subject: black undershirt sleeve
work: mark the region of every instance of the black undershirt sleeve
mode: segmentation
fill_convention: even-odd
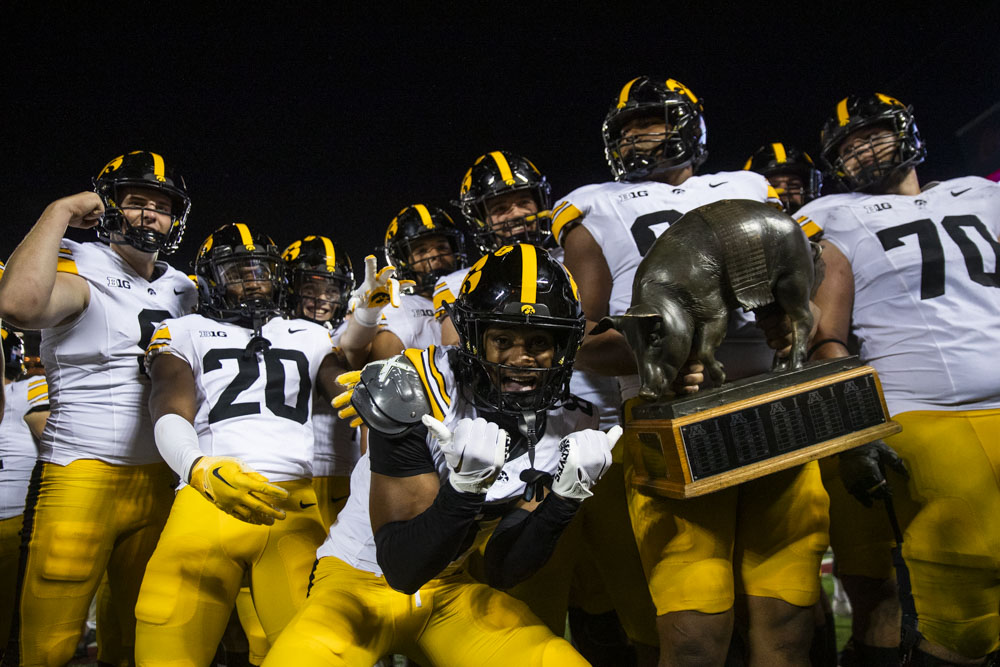
[[[427,428],[421,425],[398,436],[391,437],[374,430],[369,430],[368,441],[371,471],[393,477],[407,477],[437,471],[431,454],[426,443]]]
[[[460,493],[446,480],[442,485],[433,503],[423,512],[410,520],[388,523],[379,528],[375,535],[377,559],[387,582],[392,588],[407,594],[412,594],[447,567],[469,543],[467,537],[470,531],[478,530],[476,517],[482,509],[486,494]]]
[[[580,505],[577,501],[562,498],[550,492],[532,513],[522,509],[516,509],[505,516],[497,526],[483,553],[488,585],[503,590],[508,589],[528,578],[546,563],[554,550],[562,532],[571,521]]]

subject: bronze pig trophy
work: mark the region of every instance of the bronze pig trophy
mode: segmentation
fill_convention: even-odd
[[[634,353],[641,381],[640,397],[650,401],[665,398],[680,369],[690,358],[700,361],[717,386],[725,381],[725,371],[714,353],[725,338],[730,311],[738,307],[753,311],[776,303],[790,319],[793,329],[793,344],[790,356],[776,360],[772,370],[791,370],[803,367],[813,318],[808,304],[816,281],[819,246],[809,241],[795,220],[770,205],[750,200],[723,200],[693,209],[670,226],[655,242],[638,267],[633,284],[631,306],[624,315],[603,318],[592,333],[599,333],[611,327],[623,333]]]

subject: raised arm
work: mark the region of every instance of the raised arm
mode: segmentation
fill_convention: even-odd
[[[12,254],[5,268],[4,277],[0,284],[0,316],[23,328],[40,329],[54,326],[71,319],[83,311],[89,303],[90,291],[85,280],[73,274],[57,271],[60,244],[67,227],[89,228],[94,226],[105,210],[99,196],[93,192],[82,192],[52,202]]]

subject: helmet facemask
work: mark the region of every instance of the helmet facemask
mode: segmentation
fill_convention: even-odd
[[[400,279],[411,280],[416,283],[414,289],[417,293],[433,291],[440,279],[460,268],[466,266],[466,257],[460,231],[448,229],[432,229],[426,233],[408,238],[399,238],[391,241],[386,250],[387,261],[396,267],[396,276]],[[449,248],[448,252],[433,251],[423,254],[414,262],[414,247],[419,248],[424,245],[424,240],[442,236]],[[431,267],[435,260],[443,255],[449,255],[449,259],[443,260],[441,267]]]
[[[850,141],[850,146],[831,163],[841,179],[851,191],[861,191],[890,188],[893,184],[893,175],[901,171],[899,181],[906,171],[897,169],[901,163],[901,137],[890,127],[883,124],[877,124],[882,131],[857,141]],[[845,137],[841,145],[849,143],[849,137]]]
[[[353,286],[350,280],[342,276],[321,270],[295,269],[292,274],[291,283],[291,299],[295,317],[304,319],[335,328],[343,322],[348,310],[348,304]],[[306,311],[311,311],[311,315]]]
[[[218,259],[211,258],[198,271],[198,285],[202,295],[201,306],[208,316],[221,321],[242,323],[254,328],[281,314],[284,288],[283,266],[279,256],[264,252],[258,253],[234,254]]]
[[[660,103],[640,105],[628,111],[617,114],[606,121],[604,132],[607,158],[617,181],[633,181],[647,179],[655,173],[683,168],[689,166],[696,170],[708,155],[704,145],[706,132],[704,119],[689,103],[681,100],[667,100]],[[644,120],[655,122],[664,121],[665,131],[644,133],[640,131],[624,137],[626,126],[631,122]]]
[[[573,319],[557,318],[521,313],[518,304],[508,304],[509,315],[487,315],[473,313],[465,304],[457,303],[451,307],[451,314],[460,338],[459,359],[476,404],[487,409],[516,416],[526,412],[537,413],[550,409],[568,396],[573,362],[583,336],[583,322]],[[523,366],[506,364],[488,359],[486,332],[492,329],[515,329],[519,327],[528,327],[552,337],[551,366]],[[543,312],[547,310],[544,305],[538,304],[534,307]]]

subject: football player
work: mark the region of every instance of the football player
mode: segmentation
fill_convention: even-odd
[[[749,652],[761,665],[807,661],[811,632],[811,609],[819,594],[818,570],[827,539],[827,499],[815,462],[706,496],[682,501],[639,494],[629,484],[635,458],[642,455],[639,442],[623,442],[625,477],[632,523],[657,613],[661,665],[722,664],[733,628],[735,595],[745,598],[749,616]],[[581,187],[555,205],[552,232],[565,250],[566,265],[579,279],[588,325],[609,314],[622,314],[630,305],[633,277],[640,261],[657,236],[689,210],[724,198],[747,199],[781,205],[778,195],[762,175],[747,171],[695,175],[707,156],[702,102],[681,82],[640,77],[628,82],[614,99],[602,128],[606,154],[615,182]],[[746,315],[731,313],[729,336],[717,354],[733,379],[769,370],[774,353]],[[589,337],[580,361],[619,378],[627,417],[639,391],[634,359],[615,331]],[[769,336],[777,347],[777,333]]]
[[[357,368],[370,360],[386,359],[412,347],[424,347],[441,344],[441,326],[435,318],[432,297],[436,285],[442,277],[466,265],[467,256],[465,235],[446,212],[439,208],[416,204],[402,209],[390,223],[385,236],[384,253],[388,266],[377,272],[375,256],[367,256],[365,278],[353,297],[356,304],[351,322],[341,337],[340,343],[353,368]],[[406,287],[406,293],[395,296],[401,284]],[[387,291],[387,281],[397,281],[389,285],[392,291]]]
[[[185,483],[179,490],[164,531],[147,568],[137,606],[136,660],[141,664],[209,664],[223,634],[241,582],[247,577],[262,627],[272,643],[304,598],[315,551],[325,533],[311,481],[314,440],[311,424],[312,387],[327,395],[334,393],[336,372],[343,367],[325,327],[305,320],[281,318],[285,293],[284,263],[272,239],[239,223],[221,227],[204,241],[195,260],[199,294],[199,313],[162,322],[148,345],[147,362],[152,382],[150,403],[157,449]]]
[[[645,662],[655,662],[657,638],[654,623],[655,615],[628,522],[620,463],[615,463],[594,491],[596,497],[585,505],[550,560],[539,574],[510,591],[529,605],[557,633],[566,625],[567,593],[574,597],[574,606],[569,609],[573,643],[593,664],[622,664],[629,649],[619,641],[623,624],[627,637],[637,644]],[[551,184],[529,159],[504,151],[494,151],[480,156],[468,170],[461,184],[458,204],[475,231],[475,238],[481,252],[489,253],[506,244],[519,241],[546,248],[555,259],[562,259],[562,249],[555,244],[551,234]],[[603,431],[620,424],[618,391],[615,379],[576,369],[571,380],[571,393],[596,407]],[[465,269],[447,275],[436,287],[434,301],[436,313],[442,324],[442,345],[458,344],[458,336],[447,311],[465,276]],[[570,592],[570,575],[577,582],[587,579],[589,586]]]
[[[52,202],[9,259],[0,288],[0,315],[22,328],[42,329],[41,358],[47,370],[52,412],[39,445],[39,461],[33,473],[27,499],[19,606],[19,658],[24,664],[63,664],[72,658],[91,601],[106,570],[122,637],[120,646],[100,645],[99,660],[115,664],[132,659],[135,603],[143,573],[173,500],[172,474],[156,451],[148,408],[149,382],[142,365],[142,353],[158,322],[190,311],[196,300],[194,285],[185,276],[157,258],[173,252],[180,244],[191,205],[183,181],[161,155],[137,150],[111,160],[94,180],[95,191],[78,193]],[[62,238],[67,227],[95,228],[101,243],[79,243]],[[17,659],[17,645],[8,652]]]
[[[37,458],[37,441],[41,436],[49,411],[47,382],[44,377],[29,378],[24,375],[23,346],[20,335],[5,324],[1,326],[4,361],[4,412],[0,427],[0,658],[9,635],[15,605],[21,528],[28,482]]]
[[[607,434],[595,430],[597,419],[566,399],[573,358],[584,329],[575,284],[562,265],[531,245],[506,246],[479,261],[470,271],[453,310],[462,341],[460,348],[412,350],[357,373],[352,404],[371,427],[370,447],[352,474],[352,496],[320,550],[308,601],[268,655],[265,665],[370,665],[383,654],[394,652],[414,656],[426,665],[582,665],[587,663],[518,601],[500,591],[529,576],[546,561],[562,531],[609,464],[610,449],[621,430]],[[467,554],[486,540],[486,568],[491,586],[475,582],[463,568]]]
[[[787,213],[793,214],[805,204],[819,197],[822,183],[821,173],[808,154],[791,145],[776,142],[760,146],[747,161],[743,169],[763,174],[778,194]]]
[[[909,482],[890,472],[895,509],[904,532],[902,554],[908,567],[917,620],[904,616],[904,652],[918,642],[909,665],[977,664],[998,647],[1000,591],[997,586],[997,549],[1000,544],[1000,495],[996,472],[1000,463],[1000,387],[990,370],[1000,338],[1000,243],[1000,186],[980,177],[955,178],[922,189],[915,169],[927,155],[910,107],[885,94],[852,95],[840,101],[822,129],[820,160],[827,179],[847,192],[819,198],[798,212],[823,226],[827,277],[815,298],[822,311],[812,358],[847,356],[848,334],[858,337],[861,358],[877,369],[890,413],[904,431],[885,441],[899,453],[910,472]],[[896,664],[899,612],[889,580],[892,570],[888,552],[894,541],[884,511],[855,511],[852,500],[832,491],[832,535],[839,568],[856,612],[868,625],[853,628],[858,665]],[[876,473],[869,485],[880,484]]]
[[[332,241],[324,236],[310,235],[289,245],[282,253],[289,285],[289,310],[292,316],[311,321],[326,327],[331,332],[335,345],[345,325],[349,298],[354,287],[354,278],[350,257],[336,249]],[[315,439],[313,470],[313,486],[316,492],[324,525],[328,528],[344,505],[349,494],[350,475],[360,454],[357,431],[346,422],[338,419],[329,401],[319,396],[318,388],[314,391],[312,420]]]

